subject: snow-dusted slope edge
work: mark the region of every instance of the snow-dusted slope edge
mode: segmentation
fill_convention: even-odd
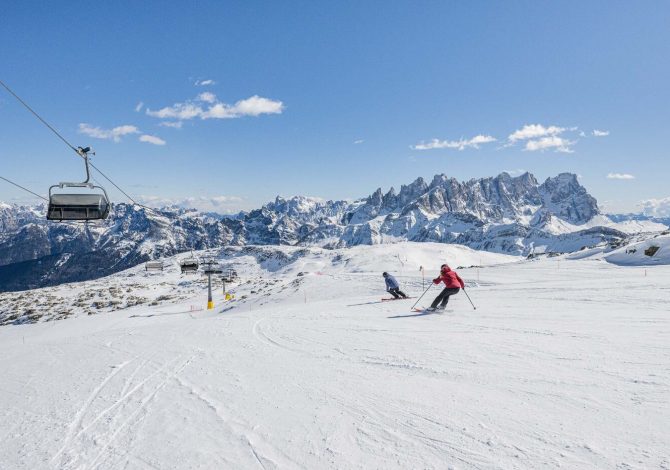
[[[16,470],[37,469],[309,468],[313,469],[406,468],[507,469],[552,468],[587,469],[622,468],[669,468],[670,370],[669,266],[622,267],[595,259],[545,258],[459,270],[478,309],[474,312],[462,293],[455,296],[444,314],[421,315],[408,311],[409,301],[383,302],[382,266],[398,275],[404,289],[417,296],[423,283],[416,266],[425,262],[431,275],[445,256],[459,259],[451,264],[478,264],[479,253],[423,251],[414,245],[396,253],[357,248],[351,261],[337,260],[318,250],[298,257],[299,248],[262,249],[246,248],[224,261],[234,263],[243,278],[231,288],[243,302],[224,305],[219,288],[215,294],[216,311],[190,311],[190,306],[204,304],[204,286],[171,273],[146,277],[129,271],[99,281],[98,289],[136,281],[146,293],[174,295],[172,300],[63,321],[0,327],[0,467]],[[72,284],[52,293],[65,296],[82,288]]]

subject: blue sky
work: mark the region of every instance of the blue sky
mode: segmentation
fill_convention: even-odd
[[[334,199],[359,197],[441,172],[462,180],[527,169],[541,179],[566,171],[581,174],[581,181],[608,211],[638,211],[641,200],[659,211],[670,210],[669,163],[666,140],[670,121],[670,2],[619,2],[615,1],[405,2],[361,1],[339,2],[94,2],[90,1],[46,2],[4,2],[0,7],[0,77],[74,144],[96,148],[95,163],[133,196],[155,203],[173,201],[225,212],[253,208],[275,197],[299,194]],[[44,194],[51,183],[79,178],[83,170],[77,157],[11,97],[0,88],[0,173]],[[0,201],[25,201],[25,194],[0,181]],[[109,188],[116,201],[124,198]]]

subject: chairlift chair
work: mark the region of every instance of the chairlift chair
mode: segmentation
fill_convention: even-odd
[[[90,147],[83,148],[79,147],[76,152],[84,159],[86,171],[86,181],[79,183],[73,183],[63,182],[53,185],[49,189],[49,202],[46,216],[47,220],[62,221],[80,221],[99,220],[106,219],[109,214],[111,205],[107,193],[103,187],[94,185],[89,182],[90,176],[88,157],[88,152],[90,152]],[[99,189],[102,192],[82,193],[53,193],[54,188],[87,188],[91,190]]]
[[[193,272],[197,272],[199,268],[199,264],[198,259],[193,256],[189,258],[184,258],[180,263],[181,273]]]
[[[147,261],[145,265],[145,270],[148,271],[163,271],[164,267],[164,265],[163,261],[159,260],[156,260],[152,261]]]

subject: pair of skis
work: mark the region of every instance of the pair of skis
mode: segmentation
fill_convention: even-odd
[[[429,308],[421,307],[417,308],[415,307],[411,307],[411,311],[419,313],[440,313],[445,311],[447,309],[438,307],[439,308]],[[382,298],[381,301],[383,302],[401,300],[405,300],[414,299],[415,297],[401,297],[397,298]]]
[[[403,300],[414,299],[415,297],[401,297],[397,298],[381,298],[381,300],[382,302],[399,300]]]
[[[420,301],[423,297],[433,285],[434,284],[430,284],[428,287],[419,298],[411,308],[411,310],[415,311],[416,304]],[[476,307],[470,298],[465,288],[463,286],[462,290],[468,299],[474,310],[476,310]],[[424,310],[419,310],[422,311],[430,311],[426,309],[422,309]]]
[[[422,308],[424,307],[418,308],[414,307],[410,309],[412,310],[411,311],[419,313],[441,313],[447,311],[454,311],[452,310],[448,310],[445,308]]]

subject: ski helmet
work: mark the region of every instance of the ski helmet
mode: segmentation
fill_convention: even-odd
[[[387,272],[383,272],[382,275],[384,277],[388,276],[388,273]]]

